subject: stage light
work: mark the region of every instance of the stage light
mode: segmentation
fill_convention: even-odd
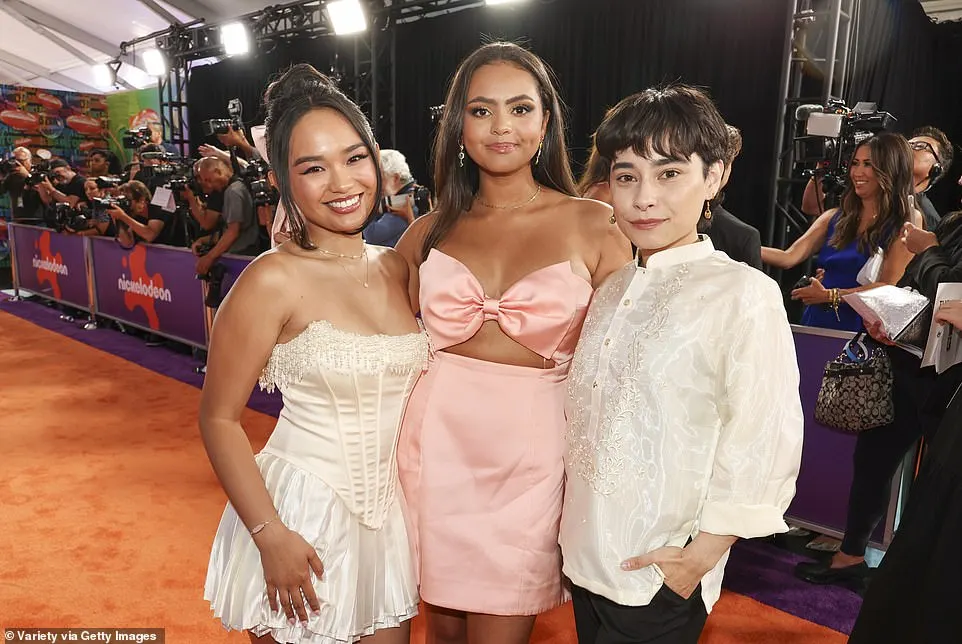
[[[362,32],[367,29],[366,17],[365,16],[359,0],[337,0],[326,3],[326,8],[334,29],[336,35],[347,35]]]
[[[486,0],[486,5],[496,5],[515,4],[519,4],[525,0]]]
[[[164,76],[167,72],[167,65],[163,54],[157,49],[147,49],[141,54],[145,65],[145,70],[149,75],[157,77]]]
[[[97,64],[92,66],[93,77],[95,86],[102,89],[111,89],[114,84],[114,74],[107,64]]]
[[[246,54],[249,50],[249,42],[247,30],[243,24],[238,22],[233,22],[221,26],[220,31],[221,37],[221,41],[227,56],[232,56]]]

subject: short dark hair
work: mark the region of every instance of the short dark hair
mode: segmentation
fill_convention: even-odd
[[[594,135],[599,153],[611,163],[618,153],[630,148],[640,156],[649,157],[656,153],[666,158],[689,161],[695,153],[704,161],[706,177],[709,166],[719,161],[725,161],[728,152],[729,138],[725,123],[711,98],[700,89],[682,84],[673,84],[663,87],[647,89],[624,99],[611,110]]]
[[[58,158],[51,161],[49,165],[49,170],[54,170],[59,168],[63,168],[72,169],[70,165],[67,161],[63,159]]]
[[[923,126],[915,130],[912,134],[910,138],[914,138],[922,136],[928,137],[937,141],[939,147],[938,160],[942,167],[942,174],[945,175],[951,166],[954,159],[954,151],[953,146],[945,133],[939,129],[932,126]]]

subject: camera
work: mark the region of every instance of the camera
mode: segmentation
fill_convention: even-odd
[[[6,159],[0,160],[0,174],[8,174],[17,170],[18,167],[20,167],[20,163],[16,159],[11,157]]]
[[[239,98],[229,100],[227,109],[229,118],[223,119],[212,119],[202,122],[202,131],[204,136],[222,135],[227,134],[230,129],[237,131],[242,131],[244,126],[242,119],[243,107]]]
[[[126,212],[130,207],[130,202],[128,197],[122,195],[115,197],[110,197],[92,198],[92,209],[95,216],[104,213],[109,209],[115,205]]]
[[[42,183],[49,178],[49,161],[44,159],[40,159],[33,164],[31,168],[30,174],[25,180],[25,185],[33,187]]]
[[[148,125],[134,130],[130,130],[123,135],[122,142],[124,147],[130,149],[136,149],[150,142],[152,135],[152,130]]]
[[[382,198],[382,210],[397,210],[403,208],[407,200],[412,201],[415,216],[420,216],[428,213],[432,208],[430,190],[423,186],[415,184],[412,190],[391,196],[386,196]]]
[[[803,275],[793,286],[791,290],[796,290],[810,286],[813,278],[807,275]]]
[[[847,185],[849,162],[859,144],[874,135],[893,128],[897,120],[892,114],[879,110],[876,103],[860,102],[850,109],[840,100],[833,100],[824,105],[800,105],[795,112],[796,120],[805,123],[805,135],[796,139],[796,158],[802,162],[819,162],[818,170],[806,172],[808,176],[821,175],[822,188],[826,196],[839,196]]]
[[[259,158],[250,162],[241,172],[241,177],[251,193],[255,207],[266,205],[276,205],[279,200],[279,192],[269,183],[268,176],[271,166],[265,161]]]
[[[94,179],[97,187],[102,190],[117,188],[123,183],[120,177],[99,176]]]

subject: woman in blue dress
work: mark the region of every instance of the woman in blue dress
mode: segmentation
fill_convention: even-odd
[[[818,250],[816,277],[811,279],[810,284],[792,291],[792,299],[801,300],[806,306],[801,323],[808,326],[854,331],[863,330],[862,318],[841,299],[846,295],[885,284],[897,284],[913,255],[898,241],[901,228],[907,221],[922,227],[922,217],[912,204],[912,151],[904,137],[890,133],[882,133],[865,140],[855,150],[849,168],[849,181],[840,207],[824,212],[800,238],[786,250],[762,247],[763,263],[782,269],[790,269],[805,261]],[[883,249],[882,266],[873,282],[862,285],[856,279],[866,263],[879,248]]]

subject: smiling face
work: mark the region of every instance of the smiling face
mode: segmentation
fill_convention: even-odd
[[[473,74],[468,90],[463,123],[462,139],[466,154],[481,168],[491,174],[510,174],[528,165],[537,154],[545,134],[549,116],[541,102],[536,79],[528,72],[510,63],[495,63],[482,66]]]
[[[697,241],[697,225],[702,216],[705,202],[711,199],[718,191],[724,166],[720,160],[707,168],[700,157],[694,153],[690,159],[665,157],[653,151],[651,158],[642,156],[629,147],[617,153],[613,162],[609,182],[616,219],[620,229],[639,250],[644,259],[657,252]]]
[[[318,228],[337,233],[352,233],[362,227],[370,214],[377,196],[378,170],[361,137],[345,116],[332,108],[319,108],[306,113],[293,128],[290,139],[289,171],[291,195],[309,230]]]
[[[874,198],[880,193],[881,187],[875,172],[871,151],[869,145],[862,145],[856,151],[850,164],[849,173],[856,195],[861,199]]]

